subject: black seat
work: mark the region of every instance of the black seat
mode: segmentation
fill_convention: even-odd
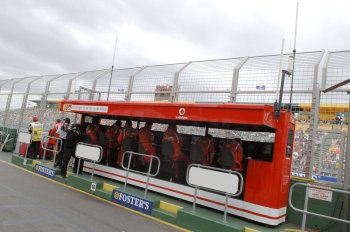
[[[203,161],[204,156],[202,148],[197,144],[193,144],[191,145],[190,156],[190,160],[196,163],[199,163]]]
[[[223,147],[220,152],[219,154],[220,164],[224,167],[229,167],[233,166],[234,162],[234,159],[232,154],[230,150],[230,149]]]
[[[174,148],[172,143],[168,141],[163,141],[162,144],[162,155],[165,161],[166,160],[170,160],[170,159],[174,154]]]

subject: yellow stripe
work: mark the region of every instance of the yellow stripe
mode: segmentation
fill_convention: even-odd
[[[304,181],[311,182],[315,182],[315,180],[306,178],[291,176],[290,175],[290,179]]]
[[[244,232],[262,232],[258,230],[257,230],[247,227],[246,226]]]
[[[184,208],[164,201],[160,201],[160,205],[159,208],[160,208],[167,211],[172,213],[177,214],[178,210]]]
[[[141,213],[141,212],[122,206],[113,202],[99,197],[75,188],[73,187],[59,182],[36,173],[25,169],[14,164],[1,160],[0,161],[0,162],[4,163],[22,170],[24,171],[40,177],[47,180],[70,189],[81,193],[100,200],[110,204],[124,209],[142,216],[144,217],[158,222],[169,226],[180,230],[186,232],[191,232],[191,231],[173,224],[167,222],[149,215]]]
[[[34,167],[36,164],[41,164],[41,161],[37,160],[33,160],[32,163]]]
[[[284,231],[289,232],[299,232],[302,230],[296,229],[291,229],[288,228],[284,229]]]
[[[103,183],[103,190],[110,192],[114,191],[113,190],[113,189],[118,188],[120,187],[118,187],[107,183]]]

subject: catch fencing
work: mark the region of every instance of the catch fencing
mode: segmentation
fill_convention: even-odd
[[[65,74],[28,77],[0,81],[0,124],[23,131],[27,130],[32,115],[38,115],[40,120],[44,125],[44,130],[48,131],[53,125],[57,118],[74,117],[68,113],[59,112],[58,102],[63,99],[76,99],[102,101],[158,101],[181,102],[214,103],[222,103],[226,102],[239,103],[273,104],[278,98],[282,70],[287,69],[291,54],[273,55],[201,61],[194,61],[181,63],[129,68],[112,70],[107,69]],[[344,172],[338,172],[339,168],[343,169],[344,147],[347,128],[349,98],[345,91],[350,88],[346,86],[335,92],[324,94],[322,90],[350,77],[350,51],[340,51],[334,52],[316,51],[296,53],[293,82],[291,77],[287,77],[284,84],[283,104],[289,104],[292,95],[291,107],[296,119],[296,131],[292,171],[297,175],[334,177],[338,183],[343,178]]]

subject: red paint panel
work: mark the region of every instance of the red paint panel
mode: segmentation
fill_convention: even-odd
[[[104,115],[109,115],[133,117],[152,118],[175,120],[177,120],[223,123],[257,125],[263,125],[275,128],[276,124],[273,107],[268,105],[257,105],[235,104],[210,104],[166,103],[146,103],[130,102],[132,103],[110,102],[78,101],[77,100],[62,100],[60,107],[61,111],[77,113],[90,113]],[[85,111],[69,110],[69,105],[107,106],[109,111],[106,113],[102,113],[90,111]]]

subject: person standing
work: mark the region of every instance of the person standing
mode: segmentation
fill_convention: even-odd
[[[70,126],[70,120],[69,118],[65,118],[64,121],[63,125],[62,125],[58,128],[57,133],[62,140],[62,142],[61,151],[57,154],[54,166],[55,168],[58,167],[62,166],[63,152],[65,144],[65,142],[69,126]]]
[[[73,124],[71,129],[68,129],[63,150],[63,154],[61,170],[61,176],[66,179],[67,172],[67,168],[69,161],[72,156],[75,157],[75,151],[77,143],[81,141],[82,136],[79,124]],[[74,169],[76,174],[78,163],[76,159],[74,163]]]
[[[32,123],[30,123],[28,130],[31,135],[31,143],[29,147],[30,157],[30,158],[35,159],[39,156],[40,146],[42,138],[43,125],[42,124],[38,122],[38,118],[37,116],[33,116],[32,119]]]

